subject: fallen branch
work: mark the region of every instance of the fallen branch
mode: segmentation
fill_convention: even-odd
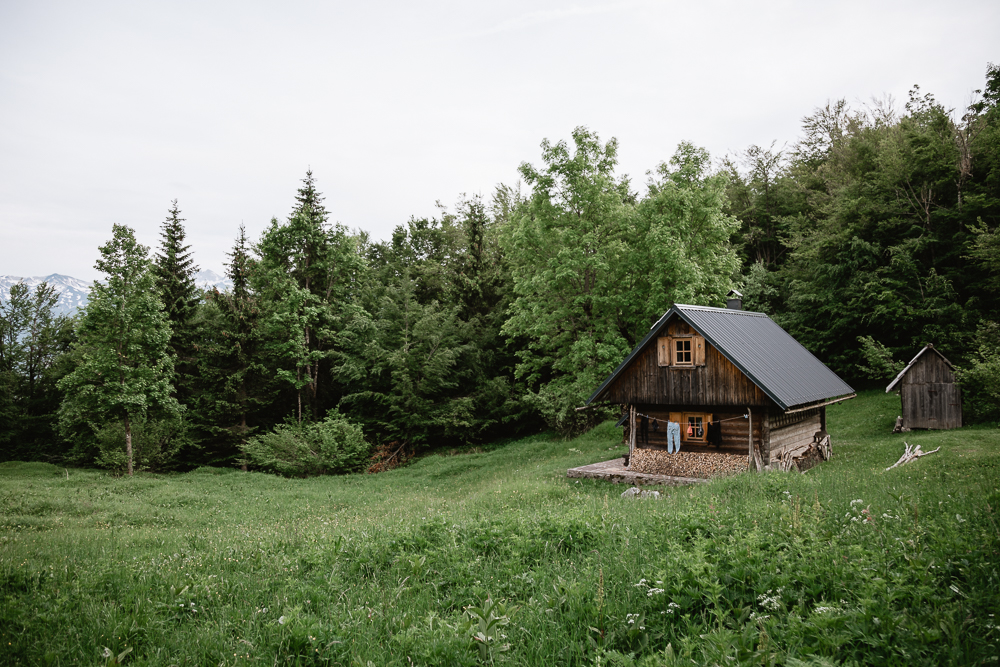
[[[934,453],[940,450],[940,447],[928,452],[923,452],[918,444],[915,448],[904,441],[905,451],[899,460],[894,464],[886,469],[887,471],[898,466],[909,462],[926,455]]]

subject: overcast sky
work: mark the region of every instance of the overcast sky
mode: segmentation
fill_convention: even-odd
[[[255,240],[272,216],[287,217],[298,183],[311,166],[334,220],[383,238],[409,218],[436,215],[435,200],[452,205],[461,193],[489,195],[497,183],[516,183],[519,162],[540,163],[540,141],[567,139],[579,124],[620,141],[620,168],[641,191],[647,170],[670,157],[682,139],[707,147],[715,159],[753,144],[794,143],[803,115],[840,96],[856,104],[889,93],[902,105],[915,82],[950,107],[963,108],[983,82],[987,63],[1000,61],[1000,1],[927,2],[424,2],[64,2],[0,0],[0,274],[27,276],[61,273],[94,280],[98,246],[110,238],[112,223],[130,224],[144,244],[154,246],[171,200],[178,198],[197,265],[220,272],[241,221]]]

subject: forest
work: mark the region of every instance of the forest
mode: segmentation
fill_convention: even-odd
[[[155,250],[138,243],[132,228],[115,224],[95,266],[101,273],[85,309],[72,318],[53,315],[57,295],[50,286],[15,286],[0,307],[0,461],[37,461],[114,470],[188,470],[201,466],[242,467],[293,476],[384,470],[428,449],[474,445],[550,429],[567,436],[580,434],[615,411],[575,411],[673,302],[722,306],[730,289],[742,291],[745,308],[766,313],[842,377],[858,388],[884,386],[925,343],[932,343],[960,369],[966,422],[1000,421],[1000,66],[990,65],[973,104],[954,111],[915,85],[902,107],[887,98],[860,105],[831,100],[803,119],[799,138],[717,158],[685,141],[639,185],[616,173],[618,143],[578,126],[569,141],[542,141],[540,162],[522,162],[515,185],[497,185],[489,196],[461,196],[433,218],[411,218],[384,241],[332,221],[317,179],[307,171],[284,219],[273,218],[257,240],[238,228],[226,266],[232,289],[202,291],[193,282],[197,268],[178,201],[171,203]]]

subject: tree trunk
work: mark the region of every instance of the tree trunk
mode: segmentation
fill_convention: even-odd
[[[245,447],[246,443],[246,433],[247,429],[246,422],[246,413],[244,412],[241,416],[240,432],[241,434],[241,442]],[[241,465],[241,471],[245,472],[248,470],[247,465],[244,458],[244,461]]]
[[[132,443],[131,426],[129,417],[126,413],[125,420],[126,457],[127,459],[127,471],[129,476],[133,476],[133,456]]]

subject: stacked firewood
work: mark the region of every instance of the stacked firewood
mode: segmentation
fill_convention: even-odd
[[[672,454],[659,450],[636,448],[631,455],[628,470],[638,472],[682,477],[703,478],[723,476],[742,472],[747,469],[747,456],[712,452],[689,452],[683,451]]]

